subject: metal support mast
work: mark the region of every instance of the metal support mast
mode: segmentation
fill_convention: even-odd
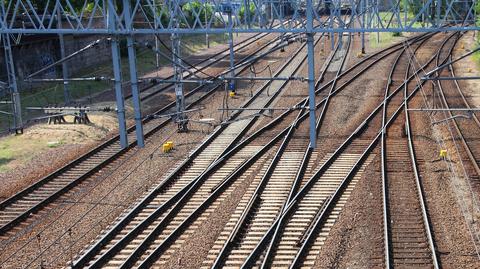
[[[141,106],[138,87],[138,81],[136,65],[136,54],[134,45],[133,36],[129,35],[127,38],[127,46],[129,63],[130,77],[131,84],[132,100],[134,108],[134,113],[136,129],[137,145],[142,148],[144,145],[144,141],[143,126],[142,119]],[[131,15],[130,0],[123,0],[125,15],[126,24],[132,27],[133,23],[129,23],[132,19]]]
[[[361,27],[365,27],[365,15],[366,9],[365,4],[366,6],[366,2],[365,0],[361,0],[360,5],[362,17],[361,20]],[[362,32],[361,35],[361,53],[364,54],[365,54],[365,32]],[[353,6],[352,7],[353,9]]]
[[[231,77],[235,77],[234,64],[235,66],[234,59],[234,50],[233,45],[234,47],[233,36],[233,32],[230,30],[229,32],[229,36],[230,64],[230,75]],[[228,1],[229,4],[228,19],[229,26],[231,30],[232,28],[233,30],[233,22],[232,17],[233,7],[231,3],[231,0]],[[229,82],[229,90],[233,92],[235,92],[235,83],[232,79]],[[245,11],[249,9],[249,7],[245,7]]]
[[[16,75],[14,67],[10,38],[8,34],[3,34],[2,36],[5,54],[5,59],[8,76],[9,90],[11,95],[13,118],[13,129],[16,134],[23,133],[23,126],[21,106],[20,96],[16,80]]]
[[[116,95],[117,114],[119,127],[120,143],[122,148],[126,148],[128,145],[125,116],[124,99],[122,88],[122,77],[121,70],[120,53],[118,41],[116,36],[111,39],[112,60],[113,66],[114,79],[115,97]],[[116,28],[115,16],[112,14],[115,14],[115,0],[107,1],[108,5],[108,16],[109,28],[113,30]]]
[[[71,102],[71,98],[69,90],[68,73],[68,69],[67,62],[65,61],[63,62],[62,63],[62,73],[64,81],[63,83],[64,93],[64,101],[66,105],[70,104]],[[65,50],[64,35],[59,33],[58,38],[59,36],[60,53],[61,59],[64,59],[66,56]],[[62,29],[62,15],[60,11],[60,7],[57,10],[57,27],[58,29]]]
[[[153,4],[154,15],[160,17],[160,18],[155,18],[154,21],[154,29],[158,29],[159,23],[159,19],[164,15],[163,14],[162,6],[160,6],[160,11],[157,10],[157,0],[155,0]],[[159,50],[159,42],[158,35],[154,35],[155,43],[155,51],[158,52]],[[160,55],[159,53],[155,53],[156,65],[157,70],[160,66]]]
[[[20,96],[17,85],[15,69],[13,61],[13,54],[12,52],[10,38],[8,34],[2,34],[3,43],[4,47],[5,59],[7,75],[8,77],[9,91],[11,95],[12,106],[13,122],[13,129],[16,134],[23,133],[23,126],[21,105]],[[4,1],[2,1],[1,6],[0,15],[0,19],[3,20],[5,16],[5,10]]]
[[[171,33],[172,47],[172,57],[174,72],[175,89],[176,103],[176,110],[177,114],[176,119],[178,127],[178,132],[184,132],[188,131],[188,119],[185,113],[185,99],[183,87],[183,83],[179,81],[183,80],[183,71],[181,67],[180,50],[180,42],[181,42],[177,33]],[[173,12],[172,17],[177,28],[179,27],[179,23],[176,16],[177,12],[177,6],[175,6]]]
[[[309,95],[310,131],[310,148],[316,148],[316,131],[315,108],[316,104],[315,99],[315,76],[314,53],[314,44],[313,21],[313,9],[307,9],[307,18],[306,29],[307,39],[308,73],[308,83]],[[312,0],[307,0],[307,6],[312,6]]]

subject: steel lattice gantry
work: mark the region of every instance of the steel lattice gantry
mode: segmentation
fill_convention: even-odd
[[[134,44],[133,39],[135,35],[154,34],[180,35],[185,34],[208,34],[257,33],[304,33],[307,37],[309,76],[308,80],[309,84],[311,121],[311,141],[314,142],[315,130],[315,116],[313,112],[315,75],[314,71],[313,34],[324,32],[334,33],[351,32],[417,32],[477,30],[475,9],[476,1],[469,0],[321,0],[198,0],[200,6],[193,10],[193,19],[188,19],[181,7],[188,1],[182,0],[2,0],[0,12],[0,35],[2,36],[8,66],[13,67],[10,43],[6,39],[26,34],[48,34],[67,35],[94,34],[112,37],[112,61],[122,147],[128,145],[126,133],[123,94],[121,90],[122,75],[120,69],[118,38],[122,36],[127,39],[131,84],[137,132],[138,145],[143,147],[143,135],[137,81]],[[20,101],[16,87],[14,68],[6,68],[9,72],[9,88],[12,95],[16,124],[15,128],[22,128],[21,118]],[[232,16],[205,16],[207,10],[224,11],[226,6]],[[346,8],[351,13],[346,20],[340,15]],[[331,16],[321,16],[326,8]],[[61,15],[61,24],[55,19]]]

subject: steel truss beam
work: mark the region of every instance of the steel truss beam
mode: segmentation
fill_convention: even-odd
[[[7,85],[8,93],[11,95],[12,113],[3,113],[5,114],[9,114],[13,116],[13,124],[12,129],[17,133],[23,133],[23,126],[21,105],[20,98],[20,94],[18,90],[17,79],[13,59],[13,55],[11,46],[11,42],[9,34],[3,33],[0,37],[2,40],[4,48],[5,61],[8,81],[8,87]],[[7,16],[5,11],[4,2],[2,1],[0,5],[0,20],[2,20]],[[2,83],[2,87],[5,83]]]
[[[326,1],[321,0],[307,1],[297,0],[271,0],[227,1],[227,3],[233,3],[232,16],[226,18],[216,11],[225,9],[225,1],[217,0],[198,0],[201,4],[199,8],[187,13],[181,7],[187,2],[180,0],[132,0],[130,5],[121,5],[113,11],[103,7],[115,5],[116,0],[85,0],[83,6],[78,6],[81,1],[65,0],[40,1],[36,0],[9,0],[6,9],[6,16],[0,20],[0,33],[21,34],[100,34],[128,35],[162,33],[166,34],[177,33],[222,33],[245,32],[308,32],[304,14],[308,11],[312,11],[312,20],[315,25],[322,25],[328,19],[321,16],[320,12]],[[345,22],[338,15],[347,8],[341,5],[349,2],[344,0],[332,0],[330,6],[330,13],[336,15],[338,24],[330,23],[323,27],[314,28],[311,32],[423,32],[453,30],[478,30],[479,28],[475,23],[476,16],[474,9],[476,1],[470,0],[425,0],[420,8],[407,4],[412,1],[405,1],[402,8],[400,0],[391,0],[378,2],[370,0],[362,1],[350,1],[350,12],[358,16],[366,14],[368,18],[361,23],[353,25],[348,29],[344,29]],[[279,27],[274,27],[274,22],[284,23],[290,19],[300,22],[302,26],[296,27],[291,23],[286,23]],[[241,15],[239,6],[248,2],[252,5],[252,9],[247,8]],[[175,18],[169,15],[173,10],[177,11],[179,27],[175,27]],[[113,28],[109,26],[109,11],[118,27]],[[58,12],[63,16],[61,29],[56,22]],[[87,4],[91,7],[91,11],[86,11]],[[468,23],[462,27],[458,25],[464,22]],[[136,19],[126,20],[127,17]]]
[[[315,104],[315,83],[313,37],[316,33],[330,32],[332,47],[334,43],[333,33],[362,33],[362,53],[364,49],[364,32],[426,32],[480,30],[476,23],[475,0],[425,0],[420,8],[407,4],[413,1],[389,0],[384,1],[372,0],[247,0],[198,0],[201,4],[188,12],[183,8],[186,0],[87,0],[83,1],[73,0],[11,0],[2,2],[2,16],[0,16],[0,36],[4,37],[15,34],[58,34],[62,43],[64,34],[87,35],[95,34],[109,36],[111,40],[113,69],[120,137],[122,148],[128,145],[126,130],[124,99],[121,86],[122,79],[118,39],[125,36],[127,40],[132,94],[135,113],[137,141],[139,146],[144,146],[140,104],[138,93],[134,35],[147,34],[168,34],[172,36],[173,61],[175,73],[178,122],[182,124],[181,129],[186,128],[187,117],[183,112],[185,108],[180,53],[179,34],[228,34],[230,38],[230,79],[228,83],[231,90],[235,89],[235,79],[233,55],[233,33],[303,33],[307,35],[308,62],[309,72],[308,79],[310,102],[311,147],[315,147],[315,116],[313,108]],[[8,38],[4,38],[7,68],[11,68],[9,84],[13,94],[14,111],[20,111],[20,101],[16,85],[10,46]],[[358,23],[350,23],[342,17],[347,2],[349,11]],[[21,113],[15,113],[15,128],[22,126]],[[328,5],[330,16],[322,16],[321,10]],[[64,66],[63,82],[68,83],[68,75]],[[68,85],[65,83],[65,98],[68,103]],[[155,50],[158,51],[158,39]]]

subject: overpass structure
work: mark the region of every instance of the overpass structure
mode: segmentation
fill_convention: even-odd
[[[135,36],[167,34],[172,35],[172,49],[171,62],[177,74],[176,92],[178,120],[185,121],[182,74],[184,70],[179,48],[180,44],[178,36],[185,34],[229,34],[230,38],[231,79],[226,81],[230,89],[234,91],[233,33],[297,33],[305,35],[307,43],[309,74],[307,79],[309,92],[310,127],[311,147],[315,147],[315,81],[313,36],[317,33],[326,33],[407,32],[422,32],[478,30],[476,9],[477,1],[469,0],[341,0],[318,1],[312,0],[197,0],[195,6],[188,13],[182,8],[186,2],[182,0],[5,0],[0,2],[0,33],[4,48],[6,69],[8,73],[6,84],[11,97],[13,121],[13,130],[20,133],[23,128],[21,103],[11,48],[13,42],[18,42],[23,35],[57,34],[62,45],[63,35],[103,35],[111,39],[112,62],[121,144],[125,147],[128,143],[127,139],[119,45],[119,39],[127,39],[129,67],[136,125],[137,142],[140,147],[144,145],[137,74],[135,48]],[[63,64],[63,77],[66,102],[68,102],[68,72]]]

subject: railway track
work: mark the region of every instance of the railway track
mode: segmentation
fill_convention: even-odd
[[[209,75],[206,70],[209,68],[215,67],[215,65],[222,65],[224,61],[229,60],[229,47],[208,58],[195,63],[195,68],[190,68],[182,74],[185,79],[191,78],[194,75],[207,80],[212,78],[205,75]],[[254,51],[259,51],[265,48],[272,43],[268,42],[260,42],[268,36],[268,34],[261,34],[254,36],[248,38],[242,42],[234,45],[234,50],[236,63],[239,64],[248,60],[251,59],[253,54],[249,54],[242,58],[238,59],[241,54],[250,46],[255,45],[259,47]],[[151,83],[150,81],[142,84],[144,86],[140,91],[140,100],[145,101],[160,93],[162,93],[170,89],[171,90],[174,85],[173,83],[158,84],[158,82]],[[185,89],[187,92],[192,89],[192,84],[185,84]],[[166,77],[165,80],[173,80],[173,74]],[[126,100],[132,98],[132,94],[130,93],[125,96]],[[272,38],[273,43],[278,38]]]
[[[423,82],[414,81],[404,85],[403,96],[399,95],[389,105],[398,106],[399,103],[403,103],[403,112],[395,120],[392,125],[383,130],[381,140],[381,153],[383,205],[384,211],[384,251],[385,255],[384,264],[388,267],[439,268],[439,264],[435,249],[434,241],[423,195],[423,191],[412,139],[408,109],[408,102],[403,102],[409,93],[409,89],[413,87],[422,87]],[[413,58],[419,46],[408,56],[405,52],[403,61],[408,62],[406,70],[396,70],[399,76],[393,78],[400,81],[409,76],[411,71],[416,68]],[[441,44],[435,55],[436,62],[431,58],[428,65],[432,67],[432,63],[439,64],[438,59],[444,48],[453,47],[456,41],[454,35],[450,35]],[[384,109],[383,123],[389,113],[387,105]],[[403,71],[404,78],[400,77]]]
[[[92,259],[83,264],[93,268],[99,265],[117,267],[144,266],[163,264],[170,259],[173,252],[180,247],[182,242],[192,234],[192,230],[183,229],[176,231],[183,225],[196,227],[209,216],[235,188],[237,181],[228,187],[214,199],[201,215],[193,216],[199,207],[203,207],[198,202],[210,199],[210,195],[225,184],[225,178],[230,179],[235,175],[259,184],[262,179],[262,175],[267,174],[266,165],[272,162],[282,146],[279,142],[287,133],[289,129],[285,129],[272,140],[268,140],[268,147],[263,146],[264,142],[240,148],[233,152],[226,163],[217,157],[227,155],[249,124],[241,126],[241,121],[229,125],[221,134],[212,138],[212,142],[198,153],[189,165],[188,171],[173,172],[176,182],[163,182],[166,191],[164,196],[157,196],[138,212],[136,217],[130,219],[126,229],[132,231],[141,226],[142,231],[127,240],[134,244],[122,242],[125,234],[121,229],[115,231],[116,236],[99,245],[105,249],[96,252]],[[304,212],[320,212],[329,205],[333,197],[328,195],[322,198],[325,202],[320,208],[312,203],[312,197],[316,199],[325,192],[333,192],[337,189],[332,187],[343,183],[342,176],[348,177],[351,171],[344,167],[353,167],[357,173],[349,182],[348,186],[336,206],[334,212],[339,213],[356,181],[370,159],[363,160],[362,148],[370,147],[370,139],[359,139],[349,145],[349,152],[338,157],[326,156],[319,166],[329,165],[328,171],[322,171],[321,180],[329,183],[324,186],[314,187],[302,204]],[[284,197],[288,192],[288,186],[296,183],[286,184],[280,180],[284,175],[293,179],[304,164],[306,142],[293,138],[278,164],[285,165],[285,169],[276,170],[269,176],[272,184],[278,183],[279,189],[265,189],[265,197],[272,201],[272,207],[282,210],[290,208],[284,204],[273,201],[280,192]],[[280,238],[279,243],[282,247],[272,253],[275,257],[278,255],[286,257],[271,260],[272,264],[289,264],[296,261],[297,257],[287,250],[293,242],[286,236]],[[259,163],[253,164],[242,174],[238,171],[248,162],[252,162],[252,157]],[[315,230],[309,224],[301,240],[307,242],[311,231]],[[192,182],[200,182],[197,190],[187,197],[183,195],[193,187]],[[317,176],[319,170],[314,171],[311,169],[306,172],[308,178]],[[145,217],[158,214],[156,219],[152,217],[152,223],[144,224]],[[329,85],[337,84],[337,77],[324,85],[323,90]],[[346,71],[345,82],[337,88],[344,88],[350,75]],[[323,100],[333,95],[335,91],[333,86]],[[173,197],[185,199],[185,203],[171,201]],[[316,251],[322,243],[321,239],[317,245],[314,241],[312,249]],[[321,218],[315,213],[309,219],[313,222]],[[120,219],[110,230],[116,229],[116,225],[129,215],[122,215]],[[222,163],[217,170],[210,172],[211,166]],[[252,207],[254,212],[261,214],[262,207]],[[357,169],[358,159],[362,159],[363,164]],[[291,234],[287,224],[284,235]],[[385,57],[371,58],[372,63]],[[328,181],[337,174],[337,181]],[[316,156],[319,152],[310,152],[310,156]],[[255,108],[263,103],[252,103]],[[266,215],[270,214],[276,210],[267,210]],[[308,258],[303,263],[308,264],[312,258]],[[237,116],[250,116],[240,112]],[[271,225],[262,231],[267,233]],[[306,257],[316,257],[315,251],[314,253]],[[253,204],[247,202],[244,206],[248,207]],[[300,186],[304,187],[308,182],[303,182]],[[154,213],[164,206],[163,211]],[[166,248],[160,250],[159,245]],[[74,266],[82,266],[81,262]],[[295,248],[300,247],[297,242]],[[330,165],[331,159],[335,159]],[[267,105],[268,101],[262,105]]]
[[[256,154],[245,161],[235,170],[230,173],[210,195],[199,205],[197,199],[190,200],[191,196],[184,195],[188,192],[179,191],[170,200],[175,199],[175,204],[166,202],[163,210],[159,210],[162,206],[147,216],[139,217],[144,219],[135,226],[131,225],[126,233],[121,231],[128,226],[129,222],[134,219],[143,208],[147,208],[148,203],[141,203],[126,216],[120,220],[95,243],[84,252],[81,257],[76,260],[74,267],[80,267],[85,266],[96,267],[109,265],[118,266],[125,268],[133,266],[146,267],[167,261],[178,246],[192,233],[187,230],[188,226],[198,227],[198,221],[204,220],[215,207],[206,206],[207,201],[209,205],[215,204],[216,198],[224,196],[219,191],[227,182],[240,175],[241,168],[245,169],[244,167],[260,157],[259,153],[263,154],[268,150],[264,145],[263,150],[259,150]],[[218,162],[214,162],[198,177],[191,181],[196,183],[205,180],[206,174],[210,175],[211,169]],[[273,148],[278,141],[289,129],[287,128],[279,134],[274,139],[266,144]],[[208,191],[203,182],[200,187]],[[191,207],[185,206],[189,202],[193,202]],[[383,58],[371,57],[377,61]],[[343,83],[339,88],[345,87],[347,83]],[[201,192],[194,192],[193,196],[199,193],[201,198]],[[332,81],[325,84],[329,85],[335,83]],[[197,206],[193,213],[190,209]],[[202,215],[203,211],[207,212],[207,216]],[[160,220],[156,224],[152,225],[155,220]],[[186,213],[181,213],[182,208]],[[115,238],[118,234],[120,238]],[[369,64],[373,66],[374,62]],[[222,197],[217,199],[221,201]],[[174,240],[179,238],[178,242]]]
[[[239,267],[255,245],[259,238],[268,228],[284,205],[286,200],[294,186],[294,179],[305,162],[306,152],[310,152],[309,143],[304,137],[308,135],[308,122],[297,123],[303,118],[299,113],[281,146],[282,150],[277,152],[276,158],[272,162],[263,177],[259,177],[257,181],[252,183],[240,202],[234,213],[211,249],[206,259],[203,263],[203,267],[213,266],[218,267]],[[349,35],[345,53],[339,49],[341,42],[338,38],[337,46],[325,66],[317,82],[317,88],[323,80],[329,67],[337,53],[344,53],[336,76],[341,73],[350,45],[351,36]],[[330,86],[330,91],[325,93],[327,96],[331,94],[337,82],[333,81]],[[242,241],[242,246],[234,248],[237,241]],[[324,103],[328,103],[329,97],[326,97]],[[317,128],[320,123],[322,116],[317,123]],[[226,260],[226,255],[233,258]],[[319,113],[323,115],[323,110]]]
[[[446,124],[451,124],[457,137],[456,140],[458,140],[463,150],[462,156],[459,157],[466,159],[462,162],[470,178],[470,180],[478,185],[478,181],[480,181],[480,139],[478,135],[480,131],[480,121],[477,116],[473,111],[470,115],[466,112],[453,111],[449,111],[445,113],[447,118],[450,118]],[[462,108],[467,109],[471,108],[457,80],[438,80],[438,86],[441,102],[441,106],[447,109],[454,108]],[[454,65],[451,65],[437,73],[438,76],[446,76],[455,77],[455,69]],[[452,55],[450,54],[447,58],[448,60],[452,60]],[[439,57],[436,62],[440,62]]]
[[[370,153],[378,142],[380,131],[373,139],[364,130],[374,118],[379,119],[383,102],[365,120],[341,145],[333,154],[325,156],[320,167],[314,171],[312,175],[307,174],[302,182],[293,184],[301,186],[300,190],[295,194],[290,195],[288,202],[274,219],[273,225],[268,226],[261,223],[245,225],[244,229],[238,228],[251,236],[237,236],[230,245],[230,249],[226,252],[230,255],[216,256],[216,264],[204,264],[205,266],[219,268],[223,266],[230,267],[245,267],[260,266],[267,269],[272,266],[296,268],[300,266],[312,267],[328,233],[335,222],[350,193],[365,167],[371,159]],[[395,118],[399,113],[401,106],[393,113],[392,118]],[[387,101],[394,96],[393,92],[386,99]],[[212,258],[216,254],[210,253]],[[226,251],[220,249],[221,253]],[[412,80],[413,76],[407,79]],[[396,93],[401,89],[397,88]]]
[[[11,197],[0,204],[0,235],[4,235],[25,220],[61,195],[79,184],[90,177],[102,168],[111,163],[135,145],[135,136],[134,127],[128,128],[128,138],[131,142],[128,148],[122,150],[119,143],[119,135],[109,140],[65,166]],[[192,107],[204,100],[219,87],[218,82],[216,85],[204,86],[200,86],[191,91],[186,94],[188,104],[187,109]],[[169,123],[171,119],[144,119],[145,137],[147,138],[156,133]],[[175,106],[173,102],[156,112],[159,114],[167,112]],[[260,46],[255,50],[254,55],[266,48],[265,46]],[[243,67],[238,71],[242,72],[248,69]]]
[[[236,124],[226,125],[219,128],[199,147],[195,151],[191,153],[189,158],[186,160],[170,175],[172,180],[175,180],[175,174],[179,175],[185,169],[191,168],[193,164],[194,165],[198,166],[203,164],[197,162],[196,164],[192,161],[196,159],[200,153],[206,149],[210,142],[218,138],[217,142],[222,140],[222,137],[218,137],[221,132],[224,138],[228,138],[228,146],[234,145],[235,141],[230,137],[241,137],[244,130],[248,130],[248,127],[244,128],[245,126],[245,121]],[[250,101],[247,101],[244,105],[246,106],[251,105],[255,107],[263,106],[261,104],[269,105],[265,101],[273,99],[277,96],[278,92],[272,95],[272,91],[270,91],[270,95],[266,95],[265,91],[269,83],[266,83],[261,90],[257,91]],[[162,186],[159,187],[160,191],[162,187],[169,187],[170,181],[165,181],[160,184]],[[27,265],[27,267],[32,266],[34,261],[40,259],[42,254],[38,256]],[[208,158],[211,153],[205,153],[203,157]],[[231,120],[235,119],[238,113],[234,113],[234,116],[231,117]],[[228,127],[232,127],[229,130],[222,133],[222,131],[228,128]],[[239,125],[240,127],[236,129],[232,129],[233,127]],[[14,254],[9,256],[7,260],[10,260]],[[242,116],[248,116],[243,113]],[[254,117],[258,119],[258,116]],[[153,187],[152,191],[155,191]],[[51,243],[54,244],[55,242]]]
[[[146,214],[141,214],[145,209],[149,208],[153,197],[162,197],[167,193],[163,191],[147,195],[149,202],[141,203],[114,226],[75,262],[75,267],[121,266],[125,268],[132,266],[144,259],[148,259],[146,255],[156,252],[155,246],[168,241],[177,230],[179,224],[184,223],[190,219],[203,199],[211,199],[211,204],[208,213],[214,209],[222,199],[209,198],[214,194],[220,193],[219,189],[223,187],[234,175],[240,175],[240,171],[251,165],[257,159],[261,160],[263,154],[272,150],[276,143],[282,136],[278,135],[264,146],[258,146],[265,144],[258,142],[250,144],[259,133],[269,129],[268,125],[231,150],[225,145],[225,155],[229,157],[220,157],[225,165],[220,166],[220,161],[212,159],[206,162],[206,166],[198,168],[192,165],[177,176],[180,180],[175,179],[174,184],[180,186],[180,190],[173,190],[176,194],[167,196],[170,202],[165,202],[163,207],[152,210]],[[277,72],[276,76],[291,76],[296,73],[307,57],[305,52],[300,48],[291,59],[289,67],[287,63]],[[235,122],[229,125],[219,137],[225,134],[238,135],[241,130],[246,130],[253,124],[254,118]],[[266,106],[274,100],[275,95],[270,97],[264,96],[262,100],[252,106],[259,107]],[[276,92],[280,92],[288,83],[284,81],[274,81],[271,86]],[[189,178],[182,185],[180,181],[192,170],[198,177]],[[239,117],[243,118],[249,115],[253,115],[256,111],[247,111],[240,113]],[[258,170],[264,161],[257,161],[253,167],[248,169]],[[222,192],[222,196],[228,195],[233,188]],[[134,219],[143,220],[135,225]],[[219,141],[215,141],[210,145],[217,145]],[[163,259],[169,259],[168,253]],[[169,175],[166,180],[174,178]],[[230,137],[229,141],[236,141]],[[245,178],[249,178],[247,171]],[[224,156],[222,153],[217,156]],[[205,151],[209,151],[208,146]],[[188,236],[187,232],[184,236]]]

